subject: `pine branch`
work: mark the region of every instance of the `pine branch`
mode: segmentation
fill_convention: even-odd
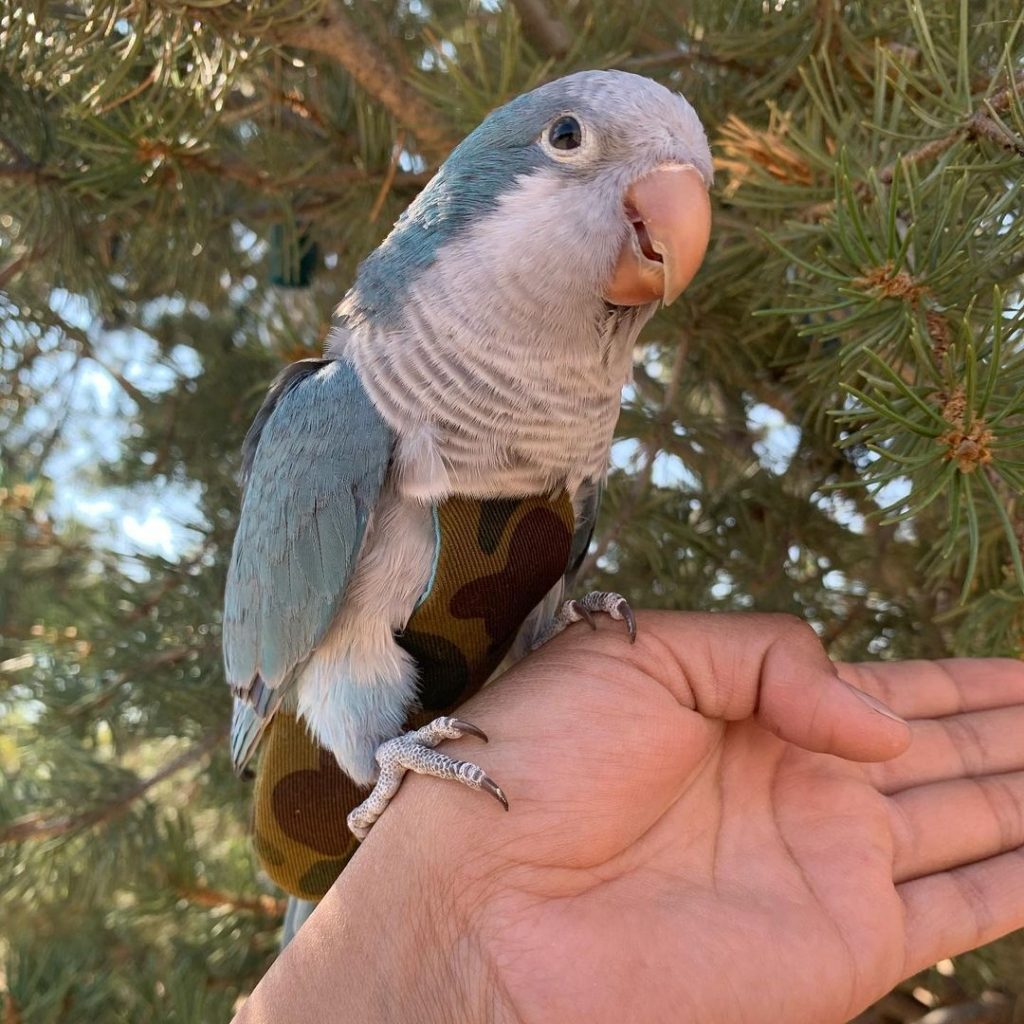
[[[145,617],[164,600],[167,595],[181,587],[190,577],[190,571],[200,564],[209,556],[212,546],[211,540],[207,539],[195,554],[188,558],[177,561],[174,573],[170,573],[151,595],[139,603],[126,617],[126,621],[134,622]],[[192,648],[179,647],[159,652],[152,657],[156,665],[167,664],[186,656]],[[171,658],[171,652],[175,652],[175,656]]]
[[[313,219],[318,216],[336,209],[337,203],[335,198],[323,195],[315,195],[306,200],[291,202],[291,208],[296,217],[302,219]],[[250,206],[239,206],[232,209],[233,216],[251,225],[266,222],[279,222],[281,216],[280,207],[275,205],[259,204]],[[390,183],[390,191],[409,194],[409,199],[432,178],[433,170],[422,172],[412,172],[395,174]],[[359,180],[365,183],[387,180],[387,172],[381,176],[362,176]]]
[[[557,58],[564,57],[572,47],[572,35],[560,18],[549,10],[543,0],[512,0],[526,36],[545,55]]]
[[[150,398],[130,381],[121,372],[110,366],[98,355],[91,340],[85,332],[70,324],[63,317],[58,317],[61,330],[67,335],[77,340],[85,354],[94,362],[104,370],[135,403],[138,407],[143,408],[150,402]]]
[[[1020,156],[1024,156],[1024,141],[995,119],[986,111],[980,111],[973,115],[965,129],[965,134],[971,139],[985,138],[1005,149]]]
[[[34,181],[38,184],[44,181],[51,180],[52,176],[42,165],[31,159],[12,137],[4,131],[0,131],[0,144],[13,156],[13,162],[0,164],[0,180],[5,180],[17,182],[26,181]]]
[[[5,1001],[4,1020],[3,1024],[23,1024],[24,1019],[21,1013],[20,1008],[13,996],[8,990],[3,993]]]
[[[237,114],[246,116],[245,112],[247,108],[254,114],[265,108],[269,104],[273,104],[275,117],[279,117],[291,127],[295,127],[312,134],[321,139],[328,140],[331,135],[327,119],[311,100],[295,89],[285,90],[271,75],[261,74],[259,78],[264,92],[264,97],[251,104],[242,97],[242,106],[236,111],[232,111],[232,119],[238,119]]]
[[[1024,156],[1024,141],[1011,133],[992,117],[1009,109],[1015,96],[1024,90],[1024,74],[1015,77],[1011,85],[995,94],[960,123],[945,134],[903,154],[882,169],[878,174],[879,181],[886,185],[891,185],[899,167],[927,162],[937,158],[963,138],[974,140],[983,137],[996,142],[1004,148]],[[828,216],[835,207],[835,200],[815,204],[804,211],[804,220],[815,221]],[[867,182],[861,181],[854,183],[852,187],[857,194],[864,195],[868,194]]]
[[[283,25],[274,31],[273,38],[280,43],[324,55],[343,67],[357,84],[386,108],[396,120],[415,135],[423,149],[434,157],[443,157],[454,146],[455,140],[451,127],[433,106],[423,99],[393,67],[382,50],[353,23],[340,0],[328,0],[323,14],[312,22]]]
[[[330,192],[344,185],[377,180],[377,176],[370,175],[358,167],[344,167],[328,173],[275,178],[263,169],[251,168],[238,161],[220,164],[198,157],[191,157],[184,161],[200,171],[227,179],[238,181],[267,194],[289,194],[299,189]],[[379,180],[388,183],[389,188],[393,185],[422,185],[429,176],[411,172],[396,175],[397,163],[392,163]]]
[[[147,89],[154,85],[157,80],[157,71],[154,67],[136,86],[120,96],[116,97],[100,108],[99,113],[105,114],[119,106],[135,98]]]
[[[289,194],[302,189],[330,192],[342,186],[376,179],[358,166],[342,167],[327,173],[315,174],[275,175],[269,170],[247,164],[240,160],[216,161],[199,152],[175,151],[161,143],[153,143],[139,153],[142,162],[165,159],[177,165],[226,180],[240,183],[254,190],[268,195]],[[382,180],[403,185],[407,180],[413,184],[421,184],[425,180],[423,174],[409,173],[398,176],[390,165]]]
[[[909,162],[917,163],[940,155],[962,137],[973,139],[990,136],[991,129],[1001,129],[992,115],[1007,112],[1015,97],[1024,91],[1024,72],[1014,78],[1010,85],[996,93],[968,116],[964,121],[946,135],[920,147],[883,169],[879,178],[886,184],[891,184],[898,164]],[[999,143],[1006,148],[1006,132],[1000,132]],[[1011,148],[1020,153],[1020,140],[1016,140],[1017,145]]]
[[[431,178],[432,172],[397,172],[397,165],[391,162],[382,174],[372,174],[358,167],[341,167],[326,173],[274,177],[270,171],[248,165],[238,160],[218,162],[200,154],[163,152],[152,148],[149,153],[152,158],[164,156],[170,160],[168,173],[153,176],[153,184],[156,189],[176,190],[177,178],[171,169],[174,165],[224,180],[237,182],[265,196],[291,195],[302,190],[316,194],[309,199],[292,204],[296,214],[314,214],[334,205],[340,192],[349,186],[380,183],[380,188],[387,191],[416,192]],[[19,169],[16,177],[58,187],[72,183],[75,175],[42,166],[24,173]],[[234,217],[255,221],[280,219],[280,209],[277,205],[266,209],[260,206],[247,207],[236,205],[232,207]],[[20,257],[0,269],[0,289],[37,257]],[[128,229],[137,222],[133,219],[127,225],[120,225],[120,219],[110,215],[107,219],[108,226],[124,226]],[[80,204],[92,203],[92,197],[82,197],[77,200]],[[5,166],[0,164],[0,182],[5,177]],[[37,247],[39,257],[45,253]]]
[[[67,393],[63,397],[63,407],[46,437],[34,452],[35,457],[32,464],[30,479],[43,473],[46,464],[58,443],[62,440],[67,423],[72,413],[73,406],[72,399],[78,380],[78,376],[82,358],[81,352],[75,354],[74,364],[65,372],[65,379],[69,381]]]
[[[46,251],[44,248],[37,247],[10,261],[6,266],[0,268],[0,290],[2,290],[23,270],[44,255]]]
[[[47,818],[40,813],[30,814],[16,820],[0,832],[0,845],[55,838],[106,823],[126,812],[135,801],[146,795],[152,788],[203,758],[225,739],[230,726],[225,722],[223,726],[215,730],[199,742],[169,762],[156,772],[142,780],[108,803],[78,814]]]
[[[392,151],[388,169],[371,209],[368,218],[371,223],[376,222],[385,203],[394,182],[399,160],[405,144],[405,130],[400,130],[392,147]]]
[[[587,556],[578,573],[579,578],[585,579],[594,572],[600,560],[618,539],[627,524],[631,522],[651,484],[655,459],[662,449],[662,430],[672,424],[672,408],[677,397],[688,355],[688,346],[684,335],[678,344],[654,434],[645,441],[643,447],[643,464],[634,481],[634,485],[629,498],[615,521],[605,533],[592,553]]]
[[[0,164],[0,180],[14,182],[32,182],[39,183],[60,180],[56,175],[37,164],[31,163],[20,163],[12,163]]]
[[[78,344],[80,353],[86,356],[102,368],[141,409],[150,403],[150,398],[115,368],[108,365],[96,351],[92,341],[86,331],[69,322],[55,311],[51,311],[50,315],[55,322],[55,326],[67,337]]]
[[[33,166],[33,162],[16,142],[5,131],[0,131],[0,142],[11,154],[14,158],[17,165],[24,166]]]
[[[133,680],[147,675],[154,670],[166,667],[184,660],[193,652],[193,648],[180,646],[157,652],[139,665],[132,672],[122,671],[114,679],[100,690],[73,705],[70,713],[74,714],[93,713],[109,704],[115,697],[120,689]],[[166,586],[167,591],[180,584],[181,574],[169,577],[170,586]],[[142,617],[137,608],[132,615],[128,616],[129,621]]]
[[[752,66],[732,58],[719,56],[706,48],[689,43],[683,48],[673,48],[653,53],[634,56],[621,62],[621,67],[626,70],[643,73],[652,69],[684,65],[705,64],[737,71],[752,77],[760,77],[766,73],[765,68]]]

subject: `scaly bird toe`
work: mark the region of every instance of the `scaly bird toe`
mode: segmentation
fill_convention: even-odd
[[[613,620],[625,622],[631,644],[635,642],[637,630],[635,616],[628,602],[619,594],[612,592],[590,592],[580,599],[566,601],[549,626],[531,646],[535,651],[575,622],[584,621],[593,629],[597,627],[592,613],[601,613],[609,615]]]
[[[508,810],[509,803],[502,789],[478,765],[456,759],[433,749],[445,739],[456,739],[468,734],[487,742],[487,735],[477,727],[458,718],[444,716],[433,720],[421,728],[382,743],[375,754],[380,771],[376,785],[367,798],[349,813],[347,820],[348,827],[361,841],[390,803],[407,771],[457,781],[471,788],[488,792]]]

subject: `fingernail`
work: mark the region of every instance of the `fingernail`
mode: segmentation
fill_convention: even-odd
[[[904,724],[906,724],[905,720],[880,701],[867,693],[847,684],[848,688],[864,703],[877,712],[894,721]]]

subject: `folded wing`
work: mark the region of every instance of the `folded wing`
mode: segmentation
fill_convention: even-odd
[[[276,380],[246,439],[243,464],[244,496],[227,579],[224,610],[223,643],[226,677],[236,698],[232,727],[232,760],[238,772],[244,767],[285,694],[325,634],[340,607],[388,467],[393,443],[391,432],[365,392],[349,363],[316,359],[291,364]]]

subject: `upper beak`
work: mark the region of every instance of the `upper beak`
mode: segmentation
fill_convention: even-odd
[[[660,298],[667,305],[672,303],[688,285],[701,265],[709,242],[711,221],[711,206],[707,187],[700,172],[690,164],[665,163],[631,184],[624,195],[625,212],[631,223],[632,231],[624,244],[604,294],[606,301],[618,305],[640,305]]]

